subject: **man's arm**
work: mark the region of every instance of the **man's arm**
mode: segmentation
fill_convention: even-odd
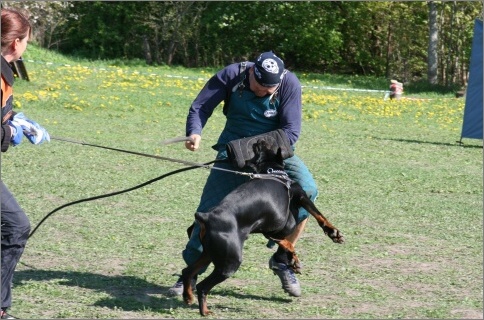
[[[202,130],[209,118],[212,114],[214,109],[230,94],[234,81],[237,80],[238,74],[238,63],[228,66],[215,74],[205,85],[191,105],[187,118],[186,125],[186,137],[195,134],[201,135]]]
[[[285,76],[279,92],[280,96],[280,119],[281,127],[287,135],[291,145],[296,143],[300,135],[302,118],[302,91],[300,82],[293,73],[288,72]]]

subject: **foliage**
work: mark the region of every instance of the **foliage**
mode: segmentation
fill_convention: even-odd
[[[32,29],[33,36],[33,40],[43,47],[48,48],[59,48],[59,46],[64,40],[65,33],[59,33],[69,21],[75,21],[79,17],[70,10],[74,8],[73,2],[63,1],[36,1],[8,2],[2,1],[2,7],[13,7],[19,9],[24,13],[28,15],[31,21],[35,27]]]
[[[482,1],[431,2],[436,5],[429,7],[426,2],[414,1],[373,1],[369,2],[347,1],[307,1],[289,2],[245,1],[241,2],[197,1],[99,1],[49,2],[40,4],[30,1],[8,2],[2,5],[23,6],[34,12],[36,28],[49,29],[48,33],[40,33],[37,38],[41,45],[51,46],[55,44],[61,52],[93,59],[144,59],[150,64],[182,65],[188,67],[219,66],[244,59],[253,59],[262,51],[273,50],[284,58],[290,69],[347,74],[374,75],[380,77],[395,78],[405,83],[425,79],[427,73],[429,38],[428,22],[429,8],[435,8],[438,12],[438,22],[440,45],[435,49],[438,60],[438,84],[448,86],[465,84],[467,79],[474,18],[482,15]]]
[[[60,50],[68,53],[93,59],[122,58],[137,57],[140,30],[141,26],[139,24],[135,24],[132,18],[132,12],[136,12],[141,3],[137,2],[127,2],[121,6],[113,2],[76,2],[72,10],[75,15],[79,17],[77,20],[72,20],[68,22],[65,31],[67,38]]]

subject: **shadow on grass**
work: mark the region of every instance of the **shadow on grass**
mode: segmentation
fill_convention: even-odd
[[[423,141],[419,140],[405,139],[385,138],[375,137],[371,137],[376,140],[381,140],[392,141],[409,143],[424,144],[438,145],[445,146],[459,147],[466,148],[477,148],[481,149],[484,147],[481,145],[467,145],[463,142],[457,141],[455,143],[441,142]]]
[[[168,287],[160,286],[134,276],[126,276],[118,275],[110,276],[85,272],[69,271],[53,271],[33,269],[34,270],[23,270],[15,272],[14,285],[20,287],[31,281],[45,281],[58,280],[57,284],[61,286],[74,287],[79,287],[109,294],[111,297],[99,299],[91,305],[113,309],[121,309],[125,311],[142,311],[151,310],[165,314],[172,314],[172,309],[179,308],[189,308],[198,310],[198,303],[188,306],[183,301],[181,297],[174,297],[167,295]],[[215,289],[210,292],[210,296],[222,295],[236,299],[246,299],[263,300],[281,302],[290,302],[293,300],[284,298],[240,294],[232,291]],[[219,306],[216,308],[229,308]]]

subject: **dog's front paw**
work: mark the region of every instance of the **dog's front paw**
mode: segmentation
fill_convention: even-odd
[[[345,242],[345,239],[343,235],[338,229],[334,229],[332,233],[328,234],[329,237],[336,243],[340,243],[340,244]]]
[[[336,228],[334,226],[320,223],[320,225],[326,235],[330,238],[331,238],[333,242],[338,243],[344,243],[345,241],[343,234]]]
[[[302,265],[302,264],[296,254],[294,253],[292,258],[290,262],[289,261],[289,266],[295,273],[299,274],[301,273]]]

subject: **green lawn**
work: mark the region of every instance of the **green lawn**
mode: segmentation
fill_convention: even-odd
[[[268,260],[272,252],[261,235],[252,235],[245,244],[244,263],[235,275],[214,289],[208,299],[209,307],[216,313],[210,318],[345,318],[483,318],[482,140],[464,139],[464,145],[459,145],[464,100],[430,93],[418,95],[404,94],[404,99],[397,101],[383,100],[384,93],[331,90],[305,87],[303,91],[303,131],[295,149],[314,174],[320,190],[316,205],[346,235],[345,245],[332,244],[311,217],[297,250],[304,267],[300,279],[303,295],[293,299],[282,292],[279,280],[268,268]],[[53,214],[30,239],[15,276],[13,315],[28,319],[63,318],[144,318],[199,318],[197,305],[186,306],[180,298],[167,296],[166,291],[175,281],[184,265],[181,254],[186,242],[186,228],[191,224],[208,170],[197,169],[171,176],[129,193],[67,207]],[[162,145],[162,140],[184,135],[186,113],[191,102],[214,70],[150,67],[139,64],[116,66],[106,61],[76,61],[30,46],[24,57],[31,81],[17,81],[15,87],[17,109],[46,127],[51,136],[200,163],[211,161],[215,155],[212,149],[224,124],[221,108],[216,111],[204,130],[201,150],[191,153],[180,144]],[[129,188],[185,166],[181,164],[55,140],[40,146],[34,146],[25,141],[2,155],[2,180],[7,184],[29,216],[33,227],[49,212],[68,202]],[[332,84],[330,75],[297,74],[304,86],[387,90],[386,80],[348,77],[346,83],[337,76]]]

